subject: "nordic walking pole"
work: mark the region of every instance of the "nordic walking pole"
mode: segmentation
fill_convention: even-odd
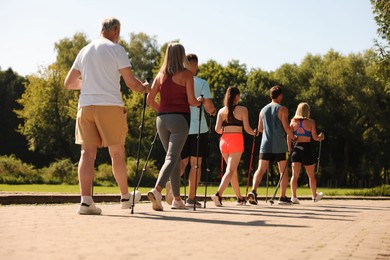
[[[317,166],[316,173],[318,176],[320,164],[321,151],[321,147],[322,141],[318,142],[320,143],[319,146],[319,152],[317,160]]]
[[[248,176],[246,189],[246,193],[245,197],[247,200],[248,194],[248,189],[250,181],[250,175],[253,169],[252,170],[252,165],[254,154],[254,150],[256,137],[257,133],[257,128],[255,131],[255,135],[253,137],[252,147],[251,152],[250,161],[248,171]]]
[[[145,115],[146,105],[147,93],[144,93],[143,104],[143,108],[141,116],[141,123],[139,127],[140,131],[139,135],[138,146],[137,154],[136,169],[135,180],[136,180],[138,175],[139,165],[140,154],[141,144],[143,133],[144,119]],[[133,199],[132,201],[131,214],[134,214],[135,200],[136,188],[137,188],[135,184],[134,186]]]
[[[276,188],[272,197],[269,201],[271,204],[272,205],[274,204],[274,200],[279,187],[284,176],[287,169],[287,167],[289,163],[290,159],[291,161],[291,157],[289,154],[288,159],[284,168],[282,175],[281,175],[276,187]]]
[[[206,172],[206,180],[205,187],[204,204],[204,208],[206,208],[207,199],[207,195],[208,179],[209,175],[211,171],[209,165],[209,158],[206,158],[207,163]],[[212,117],[210,114],[209,125],[208,143],[208,148],[210,152],[210,141],[211,133],[212,121]]]
[[[197,140],[196,157],[195,175],[195,187],[194,192],[195,190],[194,205],[193,209],[195,212],[196,208],[196,194],[198,182],[198,177],[199,161],[199,152],[200,134],[201,126],[202,108],[202,103],[199,107],[199,114],[198,129]],[[201,95],[201,96],[203,100],[203,95]]]
[[[156,133],[153,140],[151,144],[151,148],[150,149],[147,157],[143,168],[142,169],[141,176],[139,178],[138,183],[136,187],[137,191],[139,187],[143,176],[146,170],[148,162],[150,158],[150,156],[154,147],[154,145],[158,136],[158,132],[156,132]]]

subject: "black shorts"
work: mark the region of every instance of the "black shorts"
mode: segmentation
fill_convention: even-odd
[[[181,158],[183,159],[191,156],[196,158],[197,154],[197,138],[198,134],[190,134],[192,135],[188,135],[186,142],[182,150],[181,154]],[[204,157],[208,155],[208,142],[209,144],[208,135],[208,131],[207,133],[203,133],[199,135],[199,148],[198,157]]]
[[[298,162],[303,164],[304,165],[313,165],[314,163],[311,147],[310,142],[306,142],[302,143],[298,143],[294,146],[293,151],[291,156],[292,160],[292,162]]]
[[[286,160],[286,153],[260,153],[259,156],[259,160],[264,160],[277,162]]]

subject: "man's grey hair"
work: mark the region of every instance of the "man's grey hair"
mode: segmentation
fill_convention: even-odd
[[[106,31],[110,30],[115,27],[118,26],[120,26],[120,21],[117,19],[113,17],[108,17],[110,18],[105,18],[101,23],[101,33],[105,32]]]

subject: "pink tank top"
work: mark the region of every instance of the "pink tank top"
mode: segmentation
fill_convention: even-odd
[[[172,79],[172,75],[168,75],[167,79],[163,82],[160,88],[160,104],[158,113],[190,113],[190,109],[189,104],[187,98],[186,87],[175,83]]]

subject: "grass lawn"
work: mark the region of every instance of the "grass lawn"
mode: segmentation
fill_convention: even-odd
[[[79,185],[54,185],[40,184],[16,185],[0,184],[0,192],[34,193],[60,193],[79,194]],[[319,187],[317,191],[321,191],[327,196],[344,196],[353,195],[357,192],[364,190],[364,189],[331,188],[323,188]],[[119,191],[118,187],[108,187],[94,186],[94,194],[118,194]],[[310,196],[311,194],[309,187],[299,187],[297,191],[298,196]],[[207,193],[208,195],[212,194],[216,192],[218,187],[216,186],[209,186],[207,189]],[[257,191],[259,196],[265,196],[266,192],[266,187],[259,187]],[[204,195],[205,191],[205,186],[200,186],[197,191],[197,195]],[[142,194],[145,194],[152,188],[148,187],[140,187],[139,190]],[[233,195],[234,193],[230,186],[225,190],[224,195]],[[275,190],[275,187],[269,187],[268,192],[268,197],[272,196]],[[241,186],[241,192],[244,196],[246,192],[246,186]],[[289,187],[287,191],[287,196],[292,196]],[[181,187],[182,194],[184,194],[184,187]],[[132,191],[134,187],[129,187],[129,190]],[[186,191],[188,194],[188,185]],[[277,197],[279,194],[278,190]],[[250,186],[249,189],[250,192]]]

